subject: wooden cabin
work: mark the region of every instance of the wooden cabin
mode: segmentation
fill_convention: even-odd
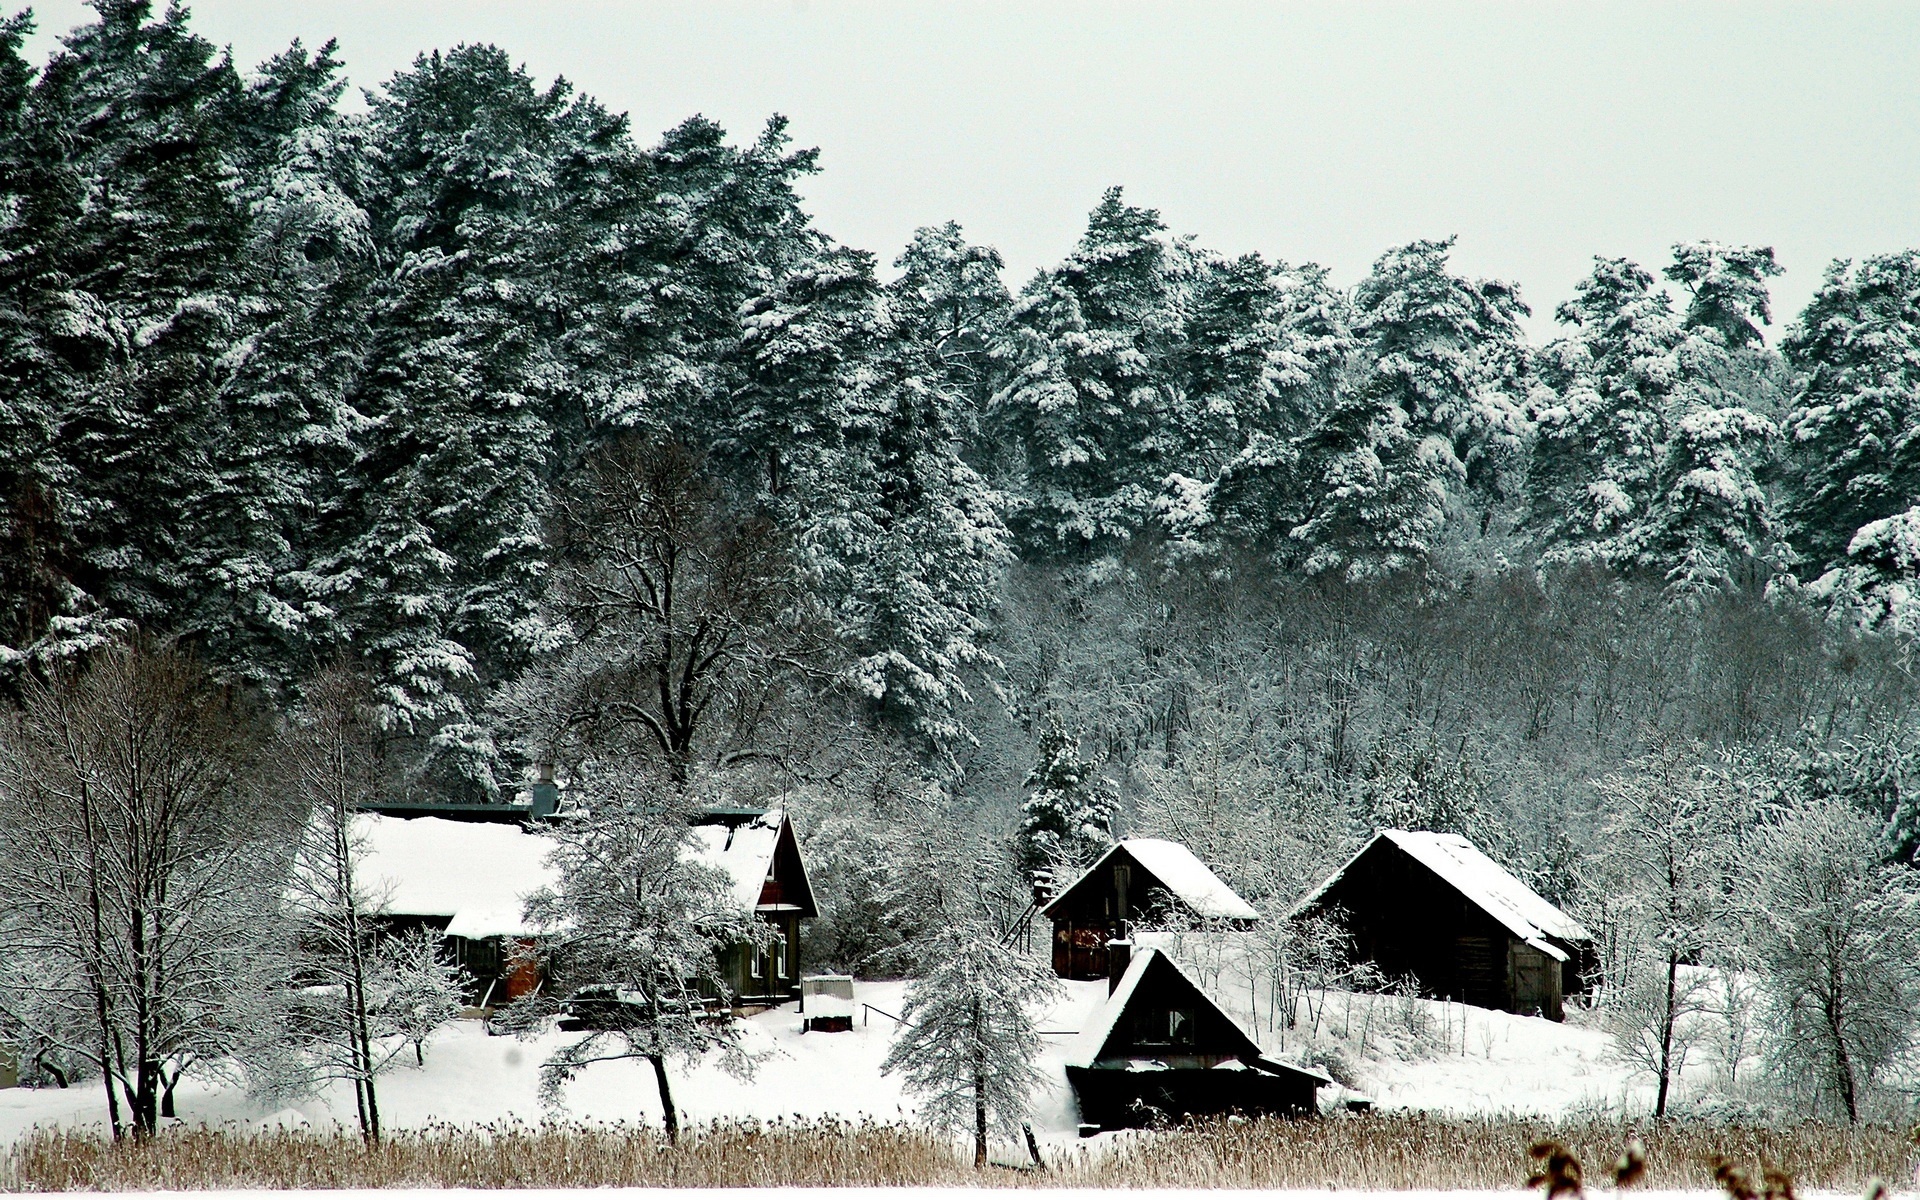
[[[1105,1004],[1069,1052],[1066,1074],[1080,1110],[1083,1131],[1138,1127],[1189,1118],[1239,1113],[1246,1115],[1302,1115],[1317,1112],[1317,1089],[1333,1081],[1321,1072],[1279,1062],[1263,1055],[1257,1043],[1163,953],[1148,948],[1131,955],[1128,943],[1119,942],[1113,953],[1129,957]]]
[[[1356,960],[1374,963],[1387,977],[1412,975],[1425,995],[1506,1011],[1563,1020],[1563,996],[1583,990],[1582,967],[1592,951],[1589,931],[1457,834],[1382,829],[1343,866],[1298,904],[1289,915],[1332,914],[1348,932]]]
[[[450,956],[469,976],[469,1006],[490,1010],[539,989],[543,980],[537,967],[516,949],[531,949],[537,934],[522,915],[526,896],[557,881],[546,859],[552,848],[550,840],[520,819],[480,819],[473,816],[399,816],[383,812],[356,815],[351,832],[358,851],[355,875],[375,909],[379,926],[394,934],[422,926],[442,935]]]
[[[1138,921],[1179,921],[1246,926],[1260,919],[1257,911],[1222,881],[1184,845],[1169,840],[1140,838],[1119,841],[1038,911],[1053,923],[1052,959],[1055,972],[1061,978],[1081,980],[1108,978],[1107,943],[1125,936],[1130,923]]]
[[[772,945],[764,951],[747,944],[735,948],[722,963],[738,1006],[759,1007],[799,998],[801,970],[799,922],[819,915],[794,830],[783,809],[711,809],[695,819],[696,859],[724,871],[734,882],[737,897],[774,930]]]
[[[501,816],[400,816],[381,811],[356,815],[352,833],[359,848],[358,877],[376,906],[380,926],[393,933],[424,926],[443,935],[452,959],[470,975],[469,1005],[489,1010],[539,989],[545,980],[528,953],[540,933],[523,918],[527,896],[559,882],[546,860],[554,844],[524,807],[488,806]],[[737,1007],[759,1007],[796,998],[800,987],[799,921],[818,915],[795,833],[783,810],[719,809],[696,817],[689,856],[727,874],[741,903],[774,928],[771,948],[759,952],[750,943],[733,948],[721,962]]]

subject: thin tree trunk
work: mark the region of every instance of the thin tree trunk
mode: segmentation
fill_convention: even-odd
[[[1826,1005],[1826,1015],[1835,1054],[1836,1080],[1850,1125],[1859,1121],[1857,1090],[1851,1058],[1838,1014],[1838,1003],[1830,996]]]
[[[348,828],[353,809],[344,794],[334,796],[331,815],[336,890],[344,908],[349,1000],[351,1006],[349,1038],[356,1079],[356,1100],[364,1140],[376,1145],[381,1137],[369,1019],[366,1002],[364,950],[355,893]],[[336,748],[333,767],[336,779],[344,780],[347,769],[343,754]]]
[[[665,1133],[670,1144],[677,1144],[679,1126],[664,1055],[658,1052],[647,1056],[654,1070],[658,1092],[663,1112],[663,1121]]]
[[[175,1102],[175,1090],[178,1082],[185,1069],[183,1064],[169,1075],[164,1075],[159,1107],[159,1116],[164,1119],[173,1119],[177,1116]]]
[[[1671,1075],[1672,1047],[1676,1021],[1678,950],[1670,949],[1668,958],[1665,1003],[1662,1024],[1655,1119],[1664,1120],[1667,1110]]]
[[[983,1170],[987,1162],[987,1114],[985,1049],[981,1041],[987,1032],[981,1028],[982,1018],[980,1002],[976,996],[972,1003],[973,1031],[974,1035],[973,1078],[975,1109],[975,1146],[974,1165],[976,1170]]]
[[[105,981],[104,925],[99,872],[99,842],[96,836],[91,791],[82,772],[79,792],[86,849],[89,910],[91,929],[91,962],[89,967],[101,1042],[101,1062],[113,1140],[118,1141],[125,1135],[116,1085],[109,1001]]]

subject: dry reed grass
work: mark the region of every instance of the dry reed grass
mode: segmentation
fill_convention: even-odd
[[[1530,1173],[1529,1145],[1550,1134],[1597,1171],[1613,1161],[1632,1136],[1645,1144],[1646,1186],[1713,1189],[1715,1158],[1781,1167],[1803,1188],[1862,1190],[1873,1179],[1911,1180],[1917,1159],[1913,1132],[1894,1127],[1809,1124],[1772,1128],[1678,1124],[1637,1129],[1611,1122],[1546,1123],[1502,1118],[1462,1119],[1382,1114],[1313,1121],[1231,1121],[1146,1133],[1077,1146],[1042,1172],[996,1169],[979,1176],[960,1146],[914,1127],[828,1120],[717,1124],[688,1130],[674,1147],[652,1131],[615,1126],[528,1126],[440,1127],[400,1134],[371,1149],[348,1135],[181,1129],[144,1143],[111,1144],[94,1133],[37,1131],[14,1147],[0,1166],[0,1186],[10,1190],[156,1190],[274,1188],[705,1186],[873,1186],[986,1184],[1019,1186],[1442,1189],[1518,1187]]]

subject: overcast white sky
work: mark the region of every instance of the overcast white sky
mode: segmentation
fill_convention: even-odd
[[[473,40],[500,44],[543,79],[560,73],[630,117],[643,140],[696,111],[749,138],[772,111],[790,115],[797,141],[822,147],[823,172],[805,190],[823,229],[890,262],[915,226],[952,218],[1006,255],[1012,286],[1068,250],[1102,189],[1114,183],[1211,248],[1322,262],[1349,284],[1385,247],[1417,237],[1459,234],[1458,268],[1519,281],[1540,338],[1595,253],[1630,255],[1657,270],[1674,240],[1708,237],[1773,245],[1788,273],[1776,286],[1776,326],[1805,303],[1828,260],[1920,245],[1920,3],[1131,3],[739,2],[642,3],[476,0],[197,0],[194,27],[250,66],[297,36],[312,44],[338,37],[354,85],[376,86],[420,51]],[[75,0],[39,4],[38,52],[87,14]]]

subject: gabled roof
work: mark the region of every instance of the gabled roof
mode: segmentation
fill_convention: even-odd
[[[1143,983],[1151,973],[1170,977],[1176,991],[1188,997],[1190,1002],[1211,1012],[1222,1026],[1229,1031],[1230,1053],[1245,1063],[1273,1073],[1292,1071],[1310,1076],[1322,1083],[1332,1083],[1331,1078],[1312,1068],[1284,1063],[1263,1056],[1257,1042],[1166,955],[1154,948],[1139,949],[1130,960],[1127,970],[1104,1004],[1067,1050],[1066,1063],[1071,1066],[1090,1067],[1104,1058],[1114,1057],[1116,1031]]]
[[[517,824],[479,823],[434,817],[410,818],[364,813],[354,816],[351,832],[357,848],[356,875],[381,914],[451,918],[446,934],[459,937],[530,936],[534,933],[522,916],[526,896],[557,881],[557,873],[546,863],[552,841]]]
[[[763,891],[784,838],[794,838],[783,808],[768,810],[744,821],[694,825],[694,837],[692,859],[724,871],[732,881],[736,900],[750,909],[812,911],[812,898],[803,860],[799,859],[797,840],[793,841],[796,860],[801,861],[801,877],[792,897],[770,905],[761,905]]]
[[[1223,882],[1183,844],[1169,840],[1134,837],[1117,842],[1041,910],[1041,915],[1050,915],[1052,909],[1085,882],[1107,868],[1116,854],[1125,853],[1157,882],[1196,914],[1206,918],[1237,920],[1258,920],[1259,912]]]
[[[1289,915],[1298,915],[1323,897],[1360,859],[1384,840],[1415,859],[1509,931],[1514,936],[1557,959],[1565,960],[1566,953],[1545,940],[1551,938],[1566,942],[1588,941],[1592,936],[1582,925],[1528,887],[1462,836],[1455,834],[1388,829],[1378,831],[1348,862],[1293,907]]]
[[[555,845],[547,834],[523,825],[361,813],[353,818],[357,876],[382,915],[449,918],[446,935],[470,938],[534,936],[538,931],[523,918],[524,903],[531,893],[558,883],[558,872],[546,862]],[[761,905],[762,893],[783,839],[793,837],[783,811],[776,809],[734,826],[693,826],[688,857],[721,870],[729,877],[735,898],[749,910],[794,911],[811,916],[814,904],[804,871],[780,903]]]

